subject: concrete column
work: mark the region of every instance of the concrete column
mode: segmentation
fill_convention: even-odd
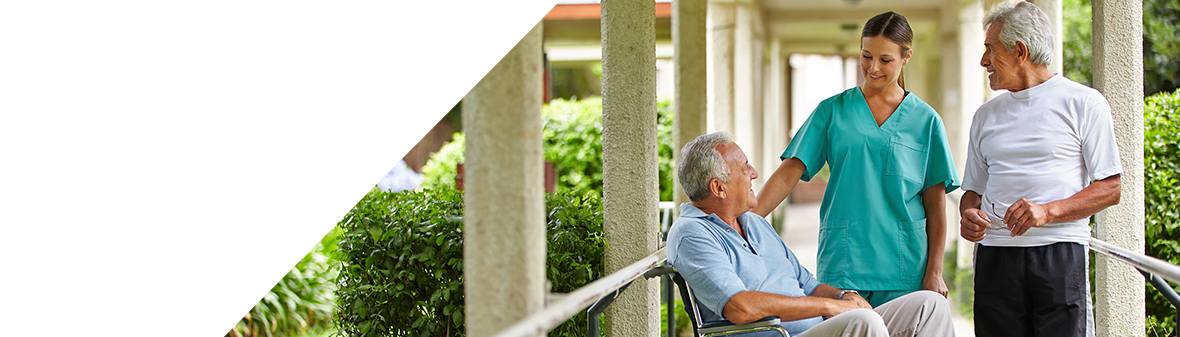
[[[543,309],[546,292],[545,264],[546,252],[541,111],[542,89],[542,25],[538,23],[464,98],[463,117],[466,130],[464,264],[465,286],[466,302],[465,315],[467,336],[490,336],[533,313]]]
[[[961,80],[962,66],[967,65],[961,58],[960,28],[966,28],[959,25],[959,0],[949,0],[944,2],[940,23],[940,39],[941,59],[940,72],[942,85],[938,94],[942,95],[941,104],[938,110],[943,117],[954,162],[961,175],[964,166],[967,150],[968,131],[969,121],[975,110],[963,111],[960,103],[961,93]],[[962,121],[967,118],[966,124]]]
[[[763,106],[763,123],[762,128],[763,160],[762,165],[759,169],[760,176],[768,178],[777,168],[781,161],[779,157],[785,149],[787,144],[786,139],[789,128],[786,117],[787,112],[785,108],[787,91],[785,87],[786,81],[785,76],[786,72],[784,58],[782,54],[782,44],[780,40],[771,38],[767,47],[769,58],[766,65]],[[787,207],[780,207],[771,212],[770,221],[775,228],[781,232],[783,227],[783,221]]]
[[[1063,74],[1063,28],[1062,24],[1063,20],[1063,9],[1062,0],[1032,0],[1031,2],[1039,7],[1048,14],[1052,26],[1054,30],[1054,46],[1053,59],[1049,67],[1049,71],[1060,74]]]
[[[984,51],[983,43],[985,38],[985,32],[982,26],[984,8],[980,0],[959,1],[958,19],[959,25],[958,53],[960,62],[958,71],[959,77],[958,85],[959,89],[959,110],[964,118],[959,120],[959,129],[964,132],[960,136],[965,151],[971,123],[976,110],[985,100],[985,92],[991,91],[987,85],[986,70],[979,65]]]
[[[736,7],[736,23],[734,36],[733,79],[734,108],[733,113],[734,128],[731,132],[735,135],[735,141],[746,153],[760,153],[760,130],[754,132],[755,120],[754,106],[755,94],[754,76],[755,50],[755,34],[753,24],[756,13],[751,4],[741,3]],[[749,156],[750,164],[756,167],[760,167],[760,156]]]
[[[785,80],[784,59],[781,54],[782,50],[781,41],[777,39],[771,39],[768,46],[769,59],[766,66],[764,91],[763,110],[762,136],[763,151],[761,155],[763,159],[762,165],[759,169],[759,173],[767,177],[775,171],[780,163],[779,156],[786,148],[786,132],[790,131],[785,126]]]
[[[759,154],[763,153],[768,145],[761,141],[765,138],[764,131],[765,120],[764,113],[764,87],[766,75],[765,74],[765,43],[761,34],[755,36],[753,54],[754,58],[753,81],[753,108],[752,129],[754,145],[750,153],[753,154],[751,163],[755,168],[760,167],[765,163],[767,159]],[[761,173],[754,183],[759,190],[769,174],[763,175]]]
[[[654,2],[647,0],[604,0],[601,7],[603,108],[604,233],[609,245],[605,252],[606,273],[611,273],[634,262],[658,249],[659,240],[658,187],[655,75],[655,19]],[[660,329],[660,304],[658,300],[659,280],[648,281],[641,278],[632,283],[606,313],[606,336],[658,336]]]
[[[940,20],[940,45],[941,51],[940,74],[941,105],[939,111],[944,121],[957,173],[961,176],[965,163],[970,122],[975,110],[963,110],[961,102],[961,73],[965,70],[959,69],[967,63],[961,59],[960,29],[965,28],[959,24],[960,14],[960,0],[948,0],[943,2],[943,8]],[[953,212],[948,213],[948,227],[947,236],[956,239],[955,249],[957,253],[956,268],[963,271],[972,269],[972,254],[973,244],[960,238],[958,222],[959,214],[956,206]],[[957,284],[952,286],[962,289],[971,285]],[[958,197],[952,197],[953,204],[958,206]],[[971,298],[957,298],[953,300],[968,301]]]
[[[1144,209],[1143,150],[1144,138],[1143,101],[1142,6],[1139,1],[1094,0],[1092,4],[1093,32],[1093,71],[1095,88],[1102,92],[1110,103],[1123,171],[1122,180],[1121,202],[1103,212],[1095,233],[1097,238],[1123,248],[1142,253],[1144,249]],[[1144,336],[1145,295],[1144,280],[1135,269],[1125,264],[1099,256],[1096,265],[1096,291],[1095,316],[1098,336],[1123,335],[1128,336]]]
[[[674,163],[678,163],[680,159],[679,151],[688,142],[700,135],[707,133],[707,82],[700,79],[706,78],[706,20],[707,4],[706,0],[678,0],[673,2],[672,27],[674,55],[674,81],[675,85],[674,104],[675,113],[674,120]],[[690,201],[684,192],[677,175],[673,174],[674,184],[674,201],[677,205],[673,212],[678,216],[679,204]]]
[[[709,132],[719,131],[734,132],[734,81],[735,61],[734,57],[735,41],[736,6],[733,2],[722,0],[709,2],[707,16],[709,33],[707,37],[707,75],[709,100],[708,104]]]

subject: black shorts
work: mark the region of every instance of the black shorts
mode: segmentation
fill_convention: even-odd
[[[975,264],[975,298],[974,302],[975,330],[977,336],[1093,336],[1093,328],[1088,279],[1088,255],[1085,247],[1076,243],[1057,243],[1048,246],[1028,247],[1002,247],[977,245]]]

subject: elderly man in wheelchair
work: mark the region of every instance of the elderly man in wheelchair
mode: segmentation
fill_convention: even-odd
[[[751,181],[759,176],[729,133],[719,132],[698,137],[683,148],[677,174],[691,202],[680,205],[680,216],[667,234],[668,260],[691,287],[693,299],[697,305],[701,323],[727,322],[742,325],[773,316],[779,319],[778,327],[795,337],[858,336],[954,336],[949,303],[944,297],[932,291],[918,291],[873,308],[854,291],[838,289],[818,282],[811,273],[799,264],[795,256],[768,222],[750,211],[757,203]],[[761,331],[740,336],[782,336],[783,332]]]

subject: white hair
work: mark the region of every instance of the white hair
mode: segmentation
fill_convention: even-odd
[[[985,31],[994,23],[1002,23],[999,34],[999,39],[1007,52],[1012,53],[1015,49],[1017,41],[1023,42],[1028,48],[1030,61],[1037,65],[1047,65],[1052,62],[1054,49],[1054,31],[1047,14],[1033,3],[1024,1],[1014,4],[1007,2],[1000,2],[989,11],[983,21]]]
[[[734,142],[732,134],[725,132],[715,132],[700,136],[686,144],[681,151],[680,161],[677,168],[677,173],[681,184],[691,201],[698,202],[709,198],[711,194],[709,187],[710,181],[715,178],[723,182],[729,182],[730,168],[716,147]]]

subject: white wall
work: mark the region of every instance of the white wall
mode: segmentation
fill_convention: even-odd
[[[791,102],[792,124],[790,133],[792,137],[811,114],[821,101],[854,86],[856,81],[856,73],[848,74],[843,58],[836,56],[832,56],[801,54],[790,55],[789,64],[792,69],[791,78],[792,95]],[[854,67],[847,67],[854,71],[858,68]]]

